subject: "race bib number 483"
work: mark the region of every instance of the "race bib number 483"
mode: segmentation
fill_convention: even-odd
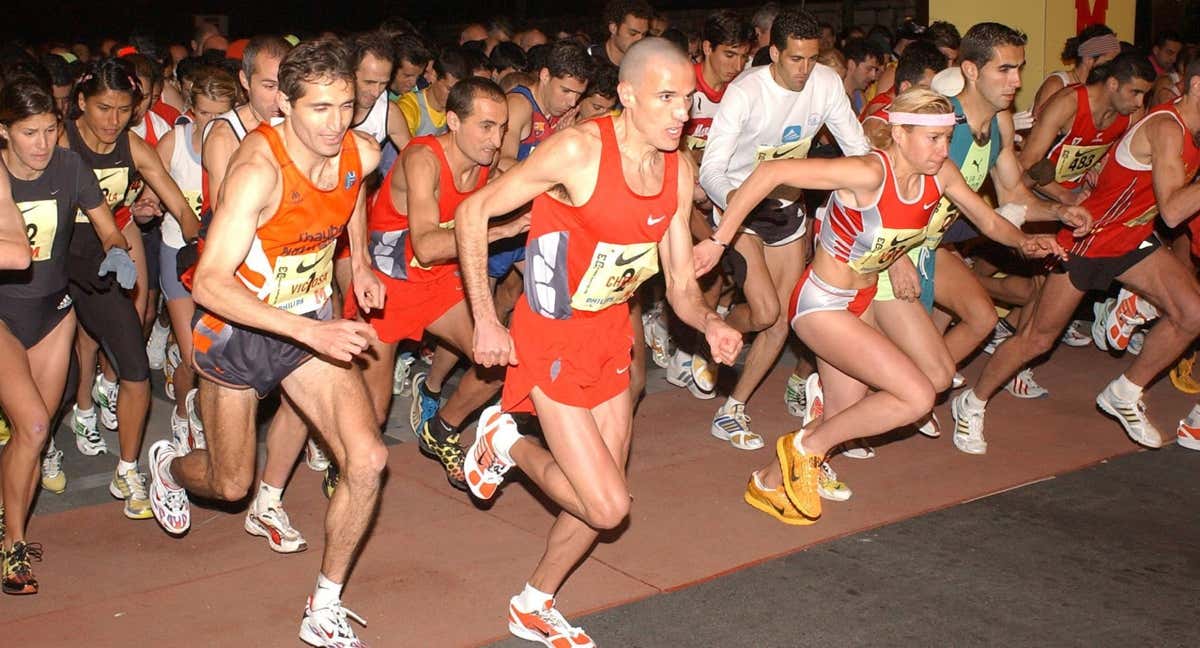
[[[627,301],[641,284],[659,271],[657,244],[650,242],[621,245],[601,242],[597,244],[589,266],[571,300],[571,307],[576,310],[595,311]]]

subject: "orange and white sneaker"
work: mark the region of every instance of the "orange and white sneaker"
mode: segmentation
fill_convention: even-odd
[[[498,404],[484,409],[480,417],[476,432],[476,439],[465,454],[463,467],[468,488],[473,495],[482,500],[490,500],[502,482],[505,473],[516,464],[502,456],[520,436],[516,424],[511,415],[503,412]],[[501,451],[497,453],[497,445],[501,445]]]
[[[769,515],[782,523],[799,526],[810,525],[816,521],[803,515],[791,502],[788,497],[785,489],[782,485],[772,490],[764,487],[757,472],[752,474],[743,496],[744,501],[752,507]]]
[[[1124,350],[1129,346],[1132,335],[1138,327],[1158,317],[1159,313],[1153,305],[1126,289],[1122,289],[1114,304],[1107,311],[1104,323],[1106,340],[1110,348],[1118,350]]]
[[[821,516],[822,506],[819,491],[819,481],[823,456],[806,454],[795,447],[794,440],[804,433],[803,429],[780,437],[776,444],[777,457],[784,477],[784,488],[789,499],[802,514],[815,520]]]
[[[1177,444],[1185,448],[1196,450],[1200,450],[1200,404],[1194,406],[1185,419],[1181,420],[1177,429]]]
[[[510,601],[508,612],[509,630],[514,636],[530,641],[537,642],[550,648],[594,648],[595,644],[582,628],[572,626],[554,606],[553,599],[547,601],[543,609],[530,612],[521,611],[517,605],[517,598],[515,595]]]

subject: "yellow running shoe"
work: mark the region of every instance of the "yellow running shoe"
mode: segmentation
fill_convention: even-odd
[[[109,486],[109,491],[112,496],[125,502],[123,512],[127,518],[137,520],[153,518],[145,477],[134,469],[130,469],[123,474],[115,472]]]
[[[743,497],[744,501],[751,506],[765,513],[786,524],[800,526],[814,524],[815,520],[806,517],[792,505],[782,485],[773,490],[766,489],[761,483],[757,473],[753,473],[750,479]]]
[[[793,440],[802,430],[779,437],[776,445],[777,455],[784,478],[784,487],[789,499],[804,516],[814,519],[821,517],[822,507],[818,485],[821,469],[822,457],[806,454],[796,449]]]
[[[1172,383],[1179,391],[1188,394],[1200,394],[1200,383],[1192,375],[1193,369],[1196,362],[1196,355],[1194,354],[1181,358],[1176,366],[1171,370],[1169,375]]]
[[[42,466],[41,481],[43,488],[56,494],[61,494],[66,490],[67,480],[66,476],[62,469],[63,452],[55,447],[53,439],[51,439],[42,457],[41,468]]]
[[[0,447],[6,446],[11,437],[11,430],[9,422],[3,412],[0,410]]]

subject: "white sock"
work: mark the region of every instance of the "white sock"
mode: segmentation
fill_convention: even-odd
[[[95,410],[94,406],[87,409],[83,409],[76,407],[75,413],[76,417],[83,419],[89,419],[95,417]]]
[[[794,434],[792,443],[794,448],[798,451],[804,454],[808,454],[804,449],[802,445],[802,439],[805,435],[807,431],[802,428]]]
[[[322,573],[318,575],[317,585],[312,598],[311,609],[315,610],[329,607],[339,602],[342,589],[342,584],[333,582]]]
[[[527,583],[524,589],[516,598],[516,604],[519,609],[526,612],[531,612],[536,610],[540,610],[546,607],[546,602],[553,602],[553,595],[541,591]]]
[[[966,408],[974,412],[981,412],[986,409],[987,401],[978,398],[973,389],[968,389],[964,394],[962,403],[966,406]]]
[[[137,471],[138,464],[136,460],[132,462],[127,462],[123,460],[119,460],[116,470],[118,475],[123,475],[130,470]]]
[[[260,508],[267,509],[274,507],[278,507],[281,503],[282,489],[274,487],[264,482],[260,482],[259,490],[256,496],[256,503]]]
[[[498,426],[496,433],[492,436],[492,447],[499,457],[511,465],[516,463],[511,457],[510,452],[515,443],[522,438],[514,421],[511,425],[502,424]],[[508,413],[501,416],[509,417],[511,422],[511,417]]]
[[[754,482],[756,486],[764,491],[771,491],[775,489],[767,488],[761,480],[760,473],[756,471],[752,473]]]
[[[1128,402],[1133,402],[1140,399],[1144,388],[1133,383],[1122,373],[1109,385],[1112,392],[1118,399]]]

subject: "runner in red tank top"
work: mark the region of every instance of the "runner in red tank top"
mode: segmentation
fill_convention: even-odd
[[[1020,163],[1027,170],[1026,184],[1063,204],[1078,204],[1091,189],[1082,186],[1085,175],[1101,163],[1112,144],[1118,141],[1139,114],[1146,94],[1153,81],[1153,69],[1143,55],[1127,54],[1110,61],[1092,72],[1091,83],[1068,86],[1054,95],[1044,106],[1019,156]]]
[[[1175,103],[1158,106],[1131,128],[1106,157],[1094,191],[1083,203],[1096,217],[1094,232],[1073,243],[1063,272],[1052,273],[1045,282],[1028,324],[996,349],[974,390],[967,390],[954,401],[959,426],[968,425],[981,432],[986,402],[1017,369],[1050,349],[1088,289],[1108,290],[1115,279],[1130,291],[1154,304],[1162,314],[1140,353],[1121,376],[1112,381],[1096,399],[1098,407],[1119,421],[1132,441],[1148,447],[1160,447],[1164,440],[1146,413],[1141,397],[1144,387],[1171,365],[1200,332],[1200,284],[1176,257],[1163,249],[1153,230],[1159,216],[1167,227],[1176,227],[1192,217],[1200,200],[1200,184],[1191,182],[1200,166],[1200,60],[1189,65],[1184,75],[1185,95]],[[1060,235],[1060,242],[1071,238]]]
[[[358,645],[340,600],[341,589],[360,542],[373,517],[387,451],[380,440],[358,368],[348,362],[366,349],[375,332],[362,322],[331,319],[332,260],[336,237],[349,227],[357,301],[369,309],[383,307],[384,289],[368,266],[363,178],[378,165],[378,146],[370,139],[349,131],[354,105],[353,55],[337,40],[314,40],[297,45],[280,64],[279,76],[284,122],[278,126],[261,125],[245,139],[230,162],[194,283],[194,299],[205,312],[195,324],[193,362],[201,376],[200,401],[209,446],[181,456],[169,440],[151,446],[151,507],[168,533],[183,533],[191,524],[186,490],[208,498],[237,501],[249,492],[255,472],[256,437],[254,423],[258,400],[278,387],[326,439],[347,478],[333,493],[326,522],[326,544],[316,590],[307,604],[299,637],[316,647]]]
[[[362,315],[380,337],[365,361],[364,373],[379,426],[386,422],[391,400],[397,343],[404,339],[420,340],[426,329],[458,353],[470,355],[474,327],[463,294],[453,229],[455,209],[467,197],[485,185],[500,146],[508,112],[503,91],[490,80],[474,77],[458,82],[449,93],[447,103],[449,132],[438,136],[423,136],[413,139],[372,200],[368,222],[371,258],[375,274],[388,291],[383,309]],[[465,490],[462,449],[458,444],[459,430],[466,417],[494,397],[502,376],[491,370],[485,380],[477,368],[469,371],[445,405],[423,418],[419,409],[424,383],[415,379],[414,407],[418,409],[413,431],[418,437],[422,451],[440,460],[452,486]],[[528,218],[517,219],[490,229],[488,238],[509,237],[524,230]],[[346,295],[345,317],[359,316],[355,297]],[[438,403],[441,384],[422,395]]]
[[[623,58],[618,92],[625,109],[619,118],[601,118],[562,131],[542,143],[530,158],[462,203],[457,218],[461,265],[476,324],[474,358],[483,365],[510,365],[501,406],[484,409],[475,442],[467,455],[468,481],[474,496],[490,499],[510,466],[521,465],[527,476],[564,509],[551,529],[546,552],[522,593],[510,600],[508,626],[515,635],[544,643],[586,648],[594,645],[583,630],[571,626],[554,608],[553,597],[570,571],[594,544],[598,530],[616,528],[628,515],[630,500],[624,472],[632,424],[632,399],[628,389],[632,336],[626,301],[641,283],[658,271],[660,255],[666,275],[669,301],[681,320],[705,332],[716,360],[731,364],[741,347],[741,336],[703,305],[695,279],[687,221],[695,179],[692,166],[676,154],[695,84],[694,73],[685,55],[667,41],[651,37],[632,46]],[[526,290],[513,315],[511,336],[496,317],[486,277],[486,219],[505,214],[534,199],[527,252]],[[551,452],[519,435],[509,411],[536,411]]]

